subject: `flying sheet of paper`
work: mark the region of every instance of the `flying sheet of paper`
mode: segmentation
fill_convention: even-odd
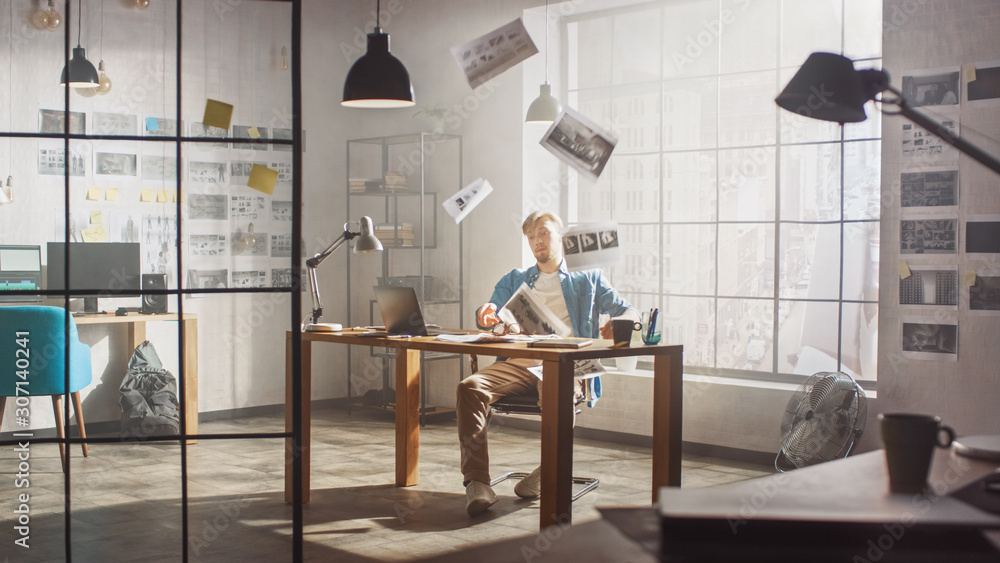
[[[579,379],[587,379],[603,375],[606,371],[602,364],[597,359],[590,359],[586,360],[577,360],[574,364],[574,378]],[[543,380],[543,366],[536,366],[527,368],[529,372],[535,375],[539,380]]]
[[[556,316],[552,312],[524,282],[501,309],[497,315],[505,322],[520,324],[521,332],[527,334],[554,334],[564,337],[572,336],[572,328]]]
[[[202,123],[207,126],[219,127],[217,128],[228,130],[230,126],[234,107],[230,104],[207,98],[206,105]]]
[[[518,18],[510,23],[472,40],[450,48],[453,56],[465,75],[470,87],[475,88],[507,70],[533,55],[539,52],[524,26],[522,20]]]
[[[612,266],[621,262],[623,258],[619,242],[617,221],[577,225],[570,228],[562,235],[563,249],[567,267],[571,271],[575,271],[606,266]]]
[[[279,176],[279,171],[257,164],[253,164],[248,181],[247,186],[272,196]]]
[[[541,145],[558,158],[592,180],[596,181],[604,169],[619,140],[613,133],[567,105],[560,113],[540,141]]]
[[[452,217],[456,224],[460,223],[467,215],[494,190],[488,181],[481,178],[476,180],[442,203],[443,207]]]

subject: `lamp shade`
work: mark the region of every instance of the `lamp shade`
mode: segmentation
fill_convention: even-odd
[[[383,247],[378,238],[373,234],[374,230],[372,219],[367,216],[363,216],[360,221],[360,235],[356,237],[354,249],[354,253],[365,253],[382,251]]]
[[[551,95],[551,85],[547,82],[540,85],[540,95],[530,105],[525,118],[525,122],[551,122],[555,120],[561,110],[561,106],[558,100]]]
[[[77,88],[97,88],[100,84],[98,73],[94,65],[87,60],[85,54],[85,49],[79,45],[73,49],[73,56],[64,68],[62,72],[60,85],[64,86],[68,83],[70,87]]]
[[[873,98],[875,93],[859,71],[855,70],[853,63],[850,59],[838,54],[817,52],[811,54],[775,100],[778,105],[786,110],[816,119],[841,123],[862,121],[866,119],[864,104]]]
[[[342,105],[348,107],[373,108],[394,108],[414,106],[413,89],[408,72],[403,64],[389,52],[389,35],[376,28],[375,32],[367,35],[367,52],[355,62],[349,71],[345,81]]]

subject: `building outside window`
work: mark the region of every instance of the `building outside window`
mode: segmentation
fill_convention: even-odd
[[[779,111],[773,99],[811,51],[843,52],[861,68],[879,67],[881,62],[881,2],[866,0],[753,0],[693,0],[650,2],[591,13],[571,14],[563,19],[565,103],[612,130],[620,140],[605,171],[595,183],[579,176],[568,183],[575,192],[567,217],[572,224],[614,220],[629,234],[624,263],[605,270],[616,287],[641,310],[660,307],[669,341],[684,345],[687,372],[792,380],[820,371],[844,371],[870,385],[876,380],[881,123],[875,111],[867,121],[842,127]]]

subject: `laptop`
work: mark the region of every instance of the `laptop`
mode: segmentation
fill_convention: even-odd
[[[410,336],[433,336],[441,334],[465,334],[460,332],[429,328],[425,323],[414,288],[410,287],[398,287],[374,286],[374,291],[383,322],[386,328],[384,332],[378,331],[364,334],[372,336],[405,335]]]

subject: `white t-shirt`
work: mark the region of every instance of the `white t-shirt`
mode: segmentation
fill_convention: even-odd
[[[565,299],[563,294],[559,272],[549,273],[540,273],[534,285],[534,292],[552,312],[555,316],[564,322],[568,326],[572,326]]]

